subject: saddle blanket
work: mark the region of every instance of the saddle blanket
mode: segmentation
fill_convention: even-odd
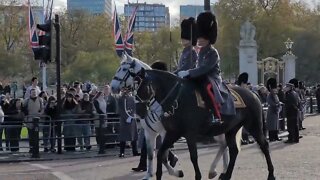
[[[246,105],[241,97],[237,92],[230,88],[229,89],[230,91],[232,96],[233,96],[235,108],[246,108]],[[195,91],[196,99],[197,99],[197,103],[198,107],[205,108],[205,102],[203,100],[201,95],[199,91]]]

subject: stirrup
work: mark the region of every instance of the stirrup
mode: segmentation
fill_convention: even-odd
[[[211,122],[214,123],[222,123],[221,119],[217,118],[213,115],[212,114]]]

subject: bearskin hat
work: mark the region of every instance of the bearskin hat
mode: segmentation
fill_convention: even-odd
[[[299,82],[296,78],[292,78],[294,79],[289,80],[289,83],[293,84],[295,88],[298,88],[299,84]]]
[[[247,84],[248,82],[248,76],[249,76],[247,72],[243,72],[245,73],[241,73],[238,77],[237,83],[236,84],[240,86],[243,82],[244,83]]]
[[[196,25],[195,19],[193,17],[189,17],[191,18],[185,19],[181,22],[181,39],[184,39],[192,41],[192,45],[195,46],[197,42],[197,38]]]
[[[269,78],[267,81],[267,88],[270,92],[271,90],[272,89],[276,89],[277,87],[277,80],[274,78]]]
[[[167,64],[164,62],[158,60],[154,62],[151,66],[152,69],[155,69],[164,71],[168,71]]]
[[[217,39],[217,35],[218,31],[216,18],[214,14],[211,13],[213,12],[202,12],[204,13],[200,13],[197,18],[197,36],[198,38],[201,37],[210,41],[210,44],[215,44],[215,43]]]

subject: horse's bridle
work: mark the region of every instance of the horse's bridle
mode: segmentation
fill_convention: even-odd
[[[171,106],[169,111],[168,112],[164,112],[164,115],[165,117],[170,116],[174,114],[179,105],[178,103],[178,99],[179,99],[181,94],[182,88],[183,85],[179,82],[176,82],[174,86],[170,89],[169,93],[165,96],[159,104],[159,107],[164,105],[169,98],[173,93],[176,88],[179,88],[176,96],[174,100],[173,99],[173,104],[169,105]],[[150,96],[148,98],[144,99],[143,99],[138,95],[138,91],[141,86],[143,80],[139,77],[141,82],[139,84],[138,82],[137,88],[134,89],[134,94],[137,101],[137,103],[145,104],[149,110],[150,106],[150,104],[153,99],[155,99],[155,91],[154,91],[152,86],[152,82],[148,83],[147,86],[151,91],[152,92]]]
[[[143,83],[143,79],[141,77],[137,76],[135,77],[138,78],[139,78],[140,84],[138,81],[134,81],[133,94],[135,96],[137,103],[140,103],[149,104],[152,99],[154,99],[155,95],[154,91],[152,87],[152,84],[150,83],[148,83],[147,88],[152,92],[149,98],[145,99],[141,98],[138,94],[139,93],[137,93],[140,88],[142,83]]]
[[[126,82],[129,77],[129,76],[134,77],[138,74],[135,74],[134,72],[134,68],[136,64],[135,60],[132,60],[132,63],[127,63],[127,62],[123,64],[129,64],[130,66],[128,70],[124,76],[122,77],[124,78],[120,78],[116,76],[112,77],[114,78],[112,79],[120,82],[120,86],[123,82],[125,83],[124,86],[127,87]]]

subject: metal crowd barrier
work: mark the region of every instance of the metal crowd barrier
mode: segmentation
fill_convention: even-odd
[[[311,96],[307,98],[306,107],[306,111],[310,113],[311,114],[319,112],[317,104],[317,99],[313,96]]]
[[[5,141],[9,149],[15,151],[19,151],[19,148],[29,148],[33,158],[39,158],[39,148],[48,148],[47,144],[55,146],[58,140],[58,152],[59,149],[71,147],[76,148],[78,139],[84,140],[84,138],[88,138],[100,136],[101,141],[100,141],[95,144],[90,142],[90,147],[95,146],[99,146],[99,153],[101,154],[105,153],[105,145],[114,145],[119,144],[118,138],[119,122],[119,118],[117,114],[111,113],[107,114],[96,114],[89,118],[84,118],[92,116],[92,114],[61,114],[60,119],[52,120],[49,116],[43,115],[35,116],[29,115],[23,117],[23,121],[8,121],[6,118],[18,117],[15,115],[5,115],[5,121],[0,125],[0,130],[5,132]],[[92,135],[84,136],[82,133],[78,136],[81,127],[89,124],[89,131],[91,132],[93,126],[96,129],[95,134],[88,133]],[[23,126],[26,127],[28,131],[28,138],[20,139]],[[62,143],[62,140],[66,141],[67,138],[75,139],[75,144],[71,146]],[[13,128],[18,128],[18,138],[12,138]],[[29,146],[19,146],[19,141],[25,141],[25,140],[29,141]],[[66,134],[61,132],[68,130],[68,126],[73,128],[68,131],[74,130]],[[43,140],[44,145],[39,145],[40,140]],[[0,141],[2,144],[2,135]],[[9,145],[14,144],[14,147]],[[42,129],[42,133],[40,133]]]

